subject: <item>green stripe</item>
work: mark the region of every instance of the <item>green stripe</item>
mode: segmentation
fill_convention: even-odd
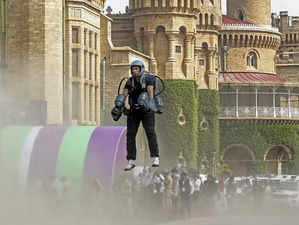
[[[7,172],[14,172],[12,173],[18,172],[20,159],[20,155],[24,145],[26,139],[28,135],[32,129],[32,127],[11,126],[3,129],[1,133],[0,140],[1,160],[2,168],[7,170]]]
[[[79,127],[70,127],[65,134],[59,151],[58,160],[56,169],[56,173],[57,177],[66,176],[69,180],[79,181],[83,174],[84,165],[85,157],[89,141],[93,132],[96,127],[94,126],[83,126]]]

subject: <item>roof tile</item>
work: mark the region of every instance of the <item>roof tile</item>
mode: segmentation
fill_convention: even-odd
[[[274,74],[261,73],[245,72],[229,72],[225,73],[220,73],[219,82],[222,83],[237,83],[241,84],[260,83],[284,83],[285,81]]]

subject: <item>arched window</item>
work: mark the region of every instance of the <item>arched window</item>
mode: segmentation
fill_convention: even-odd
[[[247,56],[247,65],[248,67],[257,69],[257,54],[254,52],[250,52]]]
[[[161,26],[158,26],[156,29],[156,33],[163,32],[165,32],[165,27]]]
[[[202,45],[202,49],[204,50],[208,50],[208,44],[205,42],[203,42]]]
[[[182,26],[179,28],[180,33],[184,34],[184,36],[187,32],[186,27]]]
[[[207,14],[205,14],[205,25],[207,26],[209,23],[209,15]]]
[[[203,25],[203,15],[201,14],[199,14],[199,24],[202,25]]]

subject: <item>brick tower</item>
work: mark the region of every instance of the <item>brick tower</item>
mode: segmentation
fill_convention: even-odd
[[[234,18],[250,22],[259,25],[271,25],[271,1],[269,0],[227,0],[227,15]]]
[[[212,0],[206,1],[184,0],[154,0],[150,1],[138,0],[130,0],[130,4],[129,9],[134,19],[134,36],[135,36],[138,50],[148,55],[152,58],[152,68],[154,72],[167,79],[177,79],[196,80],[197,62],[196,58],[200,54],[208,55],[213,53],[207,51],[213,49],[216,54],[217,47],[218,29],[221,24],[221,16],[220,1]],[[211,58],[206,60],[209,65],[208,69],[201,73],[215,78],[215,59]],[[213,85],[211,80],[210,84],[212,89],[216,88],[217,84]],[[204,48],[201,46],[204,41]],[[216,83],[216,78],[213,83]]]
[[[49,124],[62,124],[63,104],[62,98],[63,92],[63,54],[62,7],[63,5],[61,0],[43,0],[21,1],[13,0],[7,2],[7,55],[8,79],[7,88],[10,96],[17,102],[35,102],[37,108],[31,116],[39,117],[40,116],[45,117],[45,122]]]

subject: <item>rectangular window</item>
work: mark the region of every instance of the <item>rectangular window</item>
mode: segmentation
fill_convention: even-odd
[[[84,33],[84,46],[86,46],[87,42],[87,30],[85,28]]]
[[[94,44],[94,48],[97,49],[97,33],[95,33],[94,39],[95,37]]]
[[[92,55],[90,52],[89,57],[89,80],[92,80]]]
[[[89,48],[92,48],[92,32],[90,30],[89,35]]]
[[[76,77],[78,76],[79,68],[78,70],[79,62],[78,64],[79,58],[79,54],[77,53],[79,53],[78,49],[72,49],[72,76]]]
[[[97,112],[97,108],[100,106],[97,104],[98,98],[97,99],[98,91],[98,87],[95,87],[95,99],[94,97],[95,103],[94,102],[95,106],[94,110],[96,111],[94,111],[95,115],[95,120],[98,121],[99,114],[98,116]]]
[[[87,112],[88,114],[87,107],[87,92],[86,94],[87,90],[87,85],[84,85],[84,104],[83,102],[84,109],[84,113],[85,111],[84,115],[84,119],[86,122],[87,118]]]
[[[87,53],[88,52],[84,51],[84,78],[88,77],[87,76]]]
[[[73,82],[72,85],[72,120],[78,120],[79,118],[79,104],[78,106],[79,98],[79,91],[78,84]]]
[[[176,47],[175,45],[175,49],[176,53],[181,53],[181,46],[177,45]]]
[[[79,28],[77,27],[72,27],[72,43],[79,43]]]
[[[97,70],[97,62],[98,56],[95,56],[95,82],[97,79],[97,75],[98,77]]]
[[[200,59],[199,61],[199,65],[202,66],[204,66],[205,62],[204,64],[204,59]]]
[[[92,97],[92,88],[95,88],[93,86],[89,86],[89,120],[92,121],[93,121],[92,114],[92,108],[93,110],[92,106],[93,104]]]

